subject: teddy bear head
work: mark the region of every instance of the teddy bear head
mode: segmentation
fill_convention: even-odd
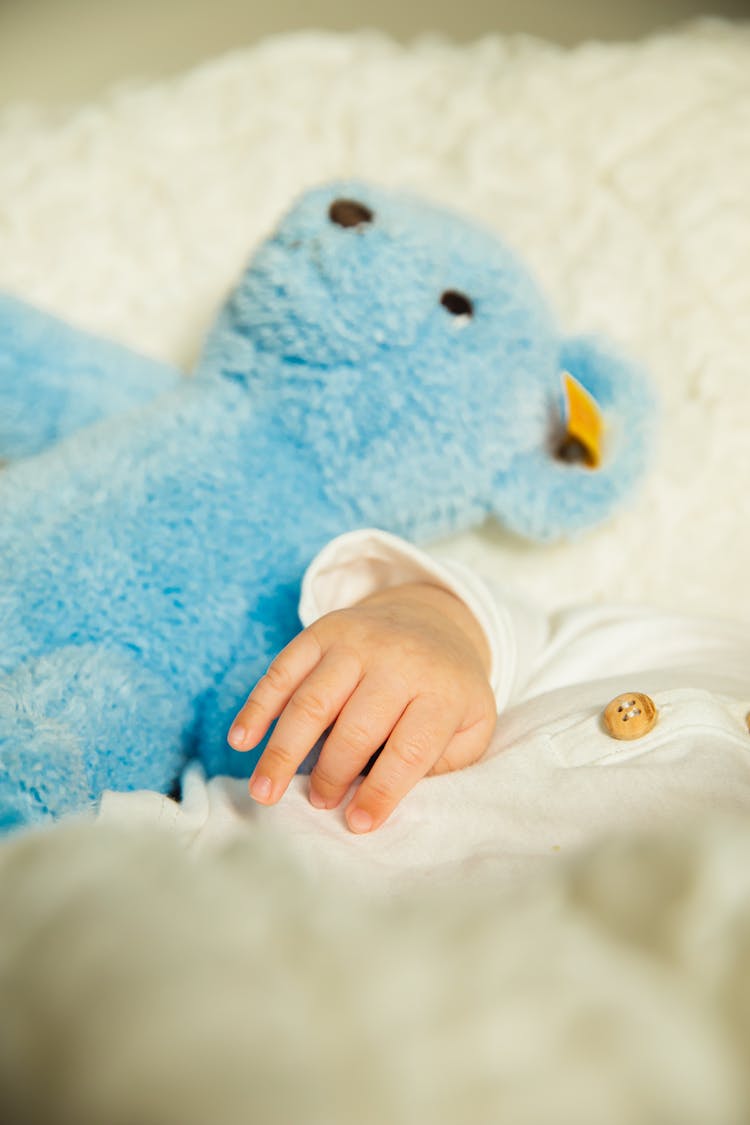
[[[526,267],[495,233],[447,209],[365,183],[348,181],[316,188],[303,195],[255,253],[209,336],[200,366],[201,374],[232,379],[275,412],[274,425],[314,457],[328,494],[356,496],[362,523],[396,526],[405,533],[426,538],[470,526],[491,513],[516,532],[541,540],[565,534],[601,520],[627,492],[644,465],[654,401],[645,378],[607,346],[590,339],[563,340],[546,302]]]

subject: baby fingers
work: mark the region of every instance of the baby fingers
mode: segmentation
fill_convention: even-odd
[[[271,805],[280,799],[297,769],[319,738],[333,722],[358,684],[361,673],[361,667],[355,655],[347,652],[327,653],[301,683],[286,696],[275,728],[250,780],[250,793],[257,800]]]
[[[456,718],[440,699],[424,695],[412,701],[397,724],[369,775],[361,784],[346,811],[346,820],[351,830],[358,833],[367,832],[380,826],[402,799],[422,777],[426,775],[443,755],[450,743],[458,726]]]
[[[277,718],[290,699],[293,693],[320,662],[322,654],[315,636],[311,632],[305,631],[296,636],[274,659],[266,672],[251,691],[245,703],[237,715],[228,734],[228,741],[235,750],[244,751],[253,748],[263,737],[272,721]]]
[[[326,740],[310,779],[310,801],[317,808],[334,808],[340,803],[351,785],[373,755],[385,742],[399,720],[409,700],[371,675],[363,679],[344,707]]]

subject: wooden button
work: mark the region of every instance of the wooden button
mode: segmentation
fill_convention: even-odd
[[[624,693],[614,698],[606,707],[603,714],[604,723],[609,735],[618,740],[633,740],[643,737],[655,726],[658,713],[653,701],[649,696],[641,693]]]

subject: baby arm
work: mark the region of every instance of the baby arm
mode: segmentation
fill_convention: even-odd
[[[487,749],[496,719],[496,700],[489,681],[490,653],[484,633],[466,605],[451,592],[427,583],[406,583],[377,592],[351,607],[325,614],[302,632],[277,656],[249,696],[228,734],[230,743],[237,750],[251,750],[263,738],[274,718],[279,720],[250,780],[251,795],[265,805],[279,801],[299,765],[321,735],[331,728],[310,779],[310,801],[318,808],[336,808],[377,749],[383,750],[354,794],[344,814],[351,830],[361,833],[379,827],[422,776],[458,769],[478,759]]]

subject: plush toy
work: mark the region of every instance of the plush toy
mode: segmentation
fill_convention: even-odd
[[[249,774],[258,755],[238,755],[225,744],[230,719],[269,660],[297,630],[296,603],[303,568],[330,536],[360,526],[376,526],[423,540],[471,526],[492,514],[516,532],[541,540],[572,533],[606,516],[643,468],[653,402],[645,379],[609,348],[590,339],[563,339],[527,270],[491,232],[425,203],[357,182],[315,188],[302,197],[259,249],[217,318],[193,379],[63,325],[9,297],[0,306],[0,456],[13,462],[0,475],[0,823],[6,828],[81,808],[107,787],[169,789],[188,756],[198,754],[210,773]]]

